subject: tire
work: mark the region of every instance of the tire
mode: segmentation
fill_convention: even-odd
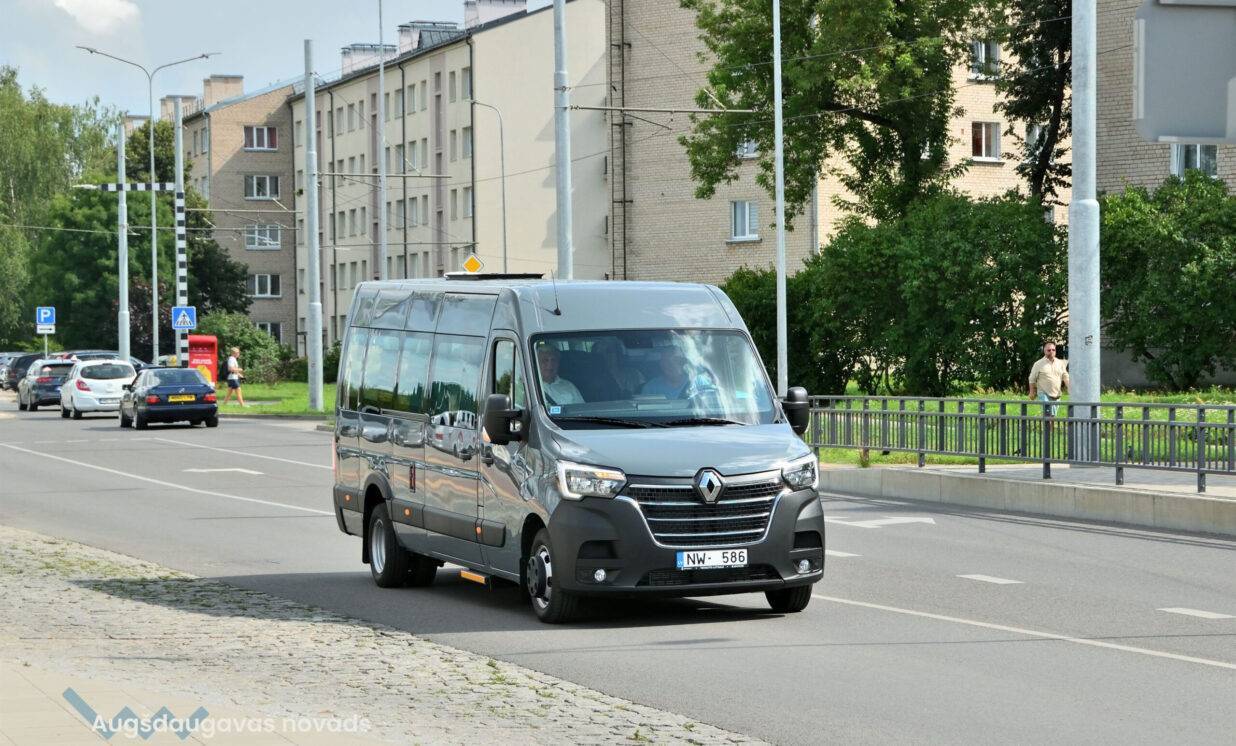
[[[132,425],[132,420],[128,417],[123,414],[122,410],[119,415],[120,423],[120,428],[130,428]]]
[[[366,540],[369,544],[370,565],[371,575],[376,585],[383,588],[403,587],[408,574],[408,554],[398,543],[385,501],[375,507],[371,514]]]
[[[431,558],[420,554],[409,552],[408,571],[405,582],[408,587],[429,587],[434,581],[439,564]]]
[[[38,410],[38,405],[36,402],[32,402],[27,405],[27,411],[33,412]]]
[[[69,418],[70,414],[69,410],[62,405],[61,404],[60,410],[60,414],[61,418],[65,418],[65,419]]]
[[[26,411],[27,408],[19,393],[18,398],[18,407],[19,411]]]
[[[202,419],[193,419],[189,421],[190,428],[191,427],[195,427],[202,423]]]
[[[812,585],[804,585],[773,591],[766,591],[765,596],[772,610],[779,613],[795,613],[803,611],[808,605],[811,599]]]
[[[74,406],[72,410],[72,418],[75,420],[82,420],[83,413]]]
[[[535,614],[541,621],[550,624],[562,624],[573,620],[579,615],[580,599],[578,595],[562,590],[553,588],[553,555],[548,531],[542,527],[537,533],[532,543],[529,555],[525,561],[525,590]]]
[[[213,416],[205,419],[205,423],[206,427],[210,428],[214,428],[218,426],[219,421],[217,416]]]
[[[135,428],[139,430],[144,430],[148,428],[148,422],[139,412],[135,412],[133,423]]]

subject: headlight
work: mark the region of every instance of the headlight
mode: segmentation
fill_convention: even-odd
[[[813,454],[789,462],[782,468],[782,476],[787,485],[794,490],[813,489],[817,486],[818,470],[818,460]]]
[[[564,498],[577,500],[587,496],[613,498],[622,488],[625,483],[625,475],[621,470],[577,464],[570,462],[558,461],[558,487]]]

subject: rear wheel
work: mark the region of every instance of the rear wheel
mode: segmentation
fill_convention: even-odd
[[[206,418],[205,423],[208,428],[214,428],[218,426],[219,422],[217,416],[214,416]]]
[[[779,613],[795,613],[804,610],[810,602],[812,588],[809,584],[780,590],[765,592],[766,598],[772,610]]]
[[[72,409],[72,418],[76,420],[82,419],[83,413],[74,405]]]
[[[404,586],[408,572],[408,554],[398,543],[385,502],[374,507],[371,515],[368,536],[371,574],[377,586],[385,588]]]
[[[551,624],[567,623],[579,614],[580,596],[553,586],[553,556],[547,529],[541,528],[534,538],[529,556],[526,561],[525,579],[526,578],[525,590],[529,598],[534,612],[541,621]]]
[[[69,410],[65,408],[62,403],[60,410],[60,414],[61,418],[69,418],[70,414]]]

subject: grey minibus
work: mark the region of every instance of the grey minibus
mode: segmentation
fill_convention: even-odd
[[[717,287],[698,284],[545,280],[529,275],[450,275],[439,279],[365,282],[356,289],[340,360],[334,443],[334,511],[341,531],[362,538],[362,557],[379,587],[428,586],[444,562],[462,567],[461,578],[487,584],[500,580],[519,584],[540,620],[556,624],[576,617],[582,598],[604,595],[704,595],[764,592],[773,611],[796,612],[806,607],[824,568],[824,518],[816,493],[818,461],[799,436],[808,426],[807,392],[796,387],[778,401],[741,317]]]

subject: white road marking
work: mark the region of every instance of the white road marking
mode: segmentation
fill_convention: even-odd
[[[237,467],[232,467],[228,468],[192,468],[184,469],[183,472],[198,473],[237,472],[252,475],[263,475],[263,472]]]
[[[1236,618],[1232,615],[1180,607],[1172,607],[1168,608],[1161,608],[1157,611],[1197,617],[1211,620]]]
[[[1081,638],[1060,634],[991,623],[896,607],[817,594],[813,594],[814,598],[836,603],[890,612],[1023,635],[1036,638],[1053,640],[1138,654],[1227,669],[1236,670],[1236,663],[1196,657],[1119,644],[1105,641]]]
[[[329,470],[333,470],[332,466],[301,461],[266,455],[204,445],[203,444],[181,441],[156,436],[155,440],[185,446],[210,450],[255,458],[264,459]]]
[[[935,525],[934,518],[923,516],[903,516],[855,521],[826,516],[824,522],[863,528],[879,528],[885,526],[916,523]]]
[[[1002,578],[980,574],[957,575],[958,578],[968,579],[995,584],[1020,584],[1024,582],[1022,581]]]
[[[288,504],[241,496],[237,496],[190,487],[122,471],[23,448],[8,444],[0,444],[7,448],[21,452],[79,466],[150,483],[169,488],[215,497],[276,507],[322,515],[333,515],[332,511],[326,511]]]
[[[858,557],[862,555],[860,555],[841,551],[825,549],[826,556],[839,557],[847,558],[850,557]]]

